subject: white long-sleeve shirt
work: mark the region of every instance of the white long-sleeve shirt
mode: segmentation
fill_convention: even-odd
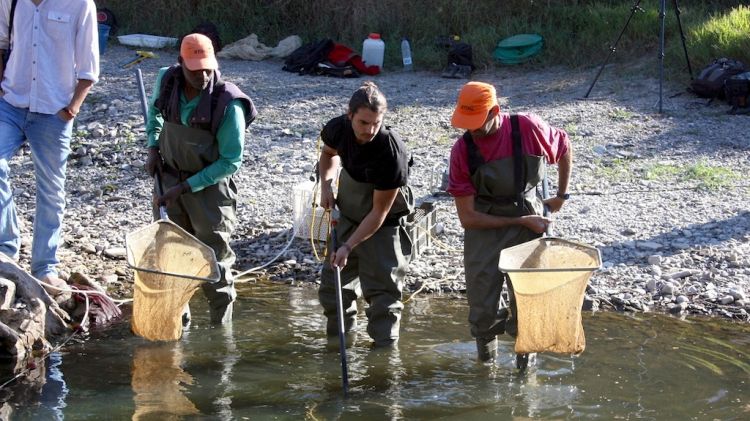
[[[54,114],[70,103],[78,78],[97,82],[99,74],[98,28],[96,16],[96,6],[92,0],[44,0],[37,6],[30,0],[18,0],[15,11],[12,38],[12,53],[4,71],[1,87],[6,101],[15,107],[28,109],[32,112]],[[8,27],[11,0],[0,0],[0,49],[9,49]]]

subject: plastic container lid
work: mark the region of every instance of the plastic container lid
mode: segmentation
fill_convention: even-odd
[[[373,39],[380,39],[381,37],[379,33],[370,33],[368,37],[368,38]]]
[[[526,61],[540,52],[544,43],[543,38],[537,34],[520,34],[505,39],[499,42],[493,53],[493,57],[504,64],[518,64]]]

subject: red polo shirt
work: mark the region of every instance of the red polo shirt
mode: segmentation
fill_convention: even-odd
[[[544,156],[549,164],[555,164],[567,153],[570,141],[567,134],[564,130],[552,127],[539,117],[532,114],[519,114],[519,123],[522,141],[522,150],[525,155]],[[470,178],[466,144],[461,136],[452,147],[450,161],[448,192],[453,196],[464,196],[475,195],[476,191]],[[497,131],[491,135],[481,138],[473,139],[482,157],[488,162],[512,156],[512,133],[510,115],[502,113],[500,117],[500,125]]]

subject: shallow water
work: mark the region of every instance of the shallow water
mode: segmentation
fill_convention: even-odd
[[[232,328],[208,327],[205,301],[199,291],[193,299],[193,324],[181,341],[174,343],[150,343],[131,335],[126,322],[50,356],[43,371],[44,385],[19,380],[0,390],[0,396],[15,419],[311,419],[522,419],[526,418],[647,419],[748,419],[750,413],[750,326],[718,320],[681,320],[659,315],[583,314],[587,343],[585,352],[577,358],[540,354],[535,367],[523,374],[514,369],[513,345],[506,336],[501,343],[500,355],[494,364],[476,363],[474,341],[468,334],[466,300],[462,297],[419,296],[406,304],[400,343],[395,350],[371,350],[369,338],[363,332],[348,352],[350,389],[347,399],[342,394],[340,359],[337,350],[327,351],[323,320],[315,289],[260,283],[241,285]]]

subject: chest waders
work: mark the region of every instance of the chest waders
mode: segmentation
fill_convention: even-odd
[[[494,357],[496,345],[496,336],[506,331],[514,337],[516,332],[516,320],[512,317],[508,318],[508,309],[499,309],[502,288],[506,278],[498,268],[500,250],[541,236],[520,225],[513,225],[508,227],[496,229],[465,229],[464,261],[471,333],[477,340],[478,355],[480,360],[487,360]],[[523,158],[525,173],[522,196],[517,194],[518,188],[515,182],[513,156],[480,165],[471,178],[477,192],[474,203],[476,211],[496,216],[515,217],[526,215],[542,215],[543,205],[537,194],[535,187],[543,177],[544,161],[542,157],[525,155]],[[508,283],[511,313],[514,313],[515,302],[511,285]]]
[[[230,268],[234,264],[236,257],[229,244],[229,239],[236,226],[236,205],[237,189],[231,177],[228,177],[200,191],[184,193],[166,210],[170,219],[214,250],[220,267],[221,277],[218,283],[203,283],[202,288],[209,302],[211,321],[215,323],[222,323],[231,320],[232,312],[232,304],[236,297]],[[169,122],[165,122],[159,138],[160,151],[165,163],[165,167],[162,173],[162,183],[165,191],[190,177],[218,159],[218,145],[214,136],[208,131]]]
[[[367,332],[377,346],[388,346],[398,340],[401,314],[403,282],[411,255],[412,243],[401,223],[402,218],[413,208],[413,200],[408,187],[402,187],[383,225],[369,238],[358,245],[350,252],[346,266],[341,269],[342,298],[345,331],[349,332],[355,327],[357,310],[356,299],[361,294],[367,303],[366,315],[368,320]],[[345,243],[372,208],[374,188],[373,184],[356,182],[343,168],[339,180],[337,203],[341,216],[336,231],[338,245]],[[336,314],[336,300],[333,269],[327,259],[322,268],[319,299],[328,320],[326,332],[330,336],[336,336],[338,332]]]

